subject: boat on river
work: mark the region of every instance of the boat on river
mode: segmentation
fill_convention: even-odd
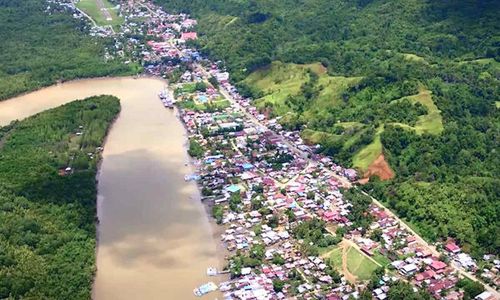
[[[209,282],[205,284],[204,284],[193,290],[194,295],[200,297],[211,292],[216,291],[218,287],[217,286],[214,282]]]
[[[169,94],[167,90],[168,89],[165,89],[161,91],[160,92],[158,95],[163,104],[165,108],[173,109],[174,107],[174,100]]]

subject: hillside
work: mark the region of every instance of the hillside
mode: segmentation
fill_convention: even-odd
[[[104,52],[105,44],[113,41],[90,37],[87,33],[88,29],[85,20],[76,20],[68,13],[52,4],[51,13],[46,11],[48,4],[45,0],[1,0],[0,5],[0,66],[0,101],[18,94],[52,84],[59,80],[67,80],[84,77],[92,77],[123,74],[132,74],[134,70],[117,60],[106,62],[104,58]]]
[[[74,102],[36,115],[0,129],[0,299],[90,299],[95,267],[96,226],[96,183],[95,178],[101,153],[96,148],[101,146],[110,124],[120,110],[119,100],[110,96],[100,96]]]
[[[500,98],[500,23],[497,18],[500,2],[491,0],[477,1],[371,0],[332,1],[322,0],[247,1],[235,0],[156,0],[168,9],[189,12],[199,20],[199,48],[207,55],[224,61],[242,91],[255,99],[255,104],[265,113],[282,117],[281,122],[286,128],[301,130],[305,140],[323,145],[320,150],[346,166],[353,166],[367,175],[378,175],[369,169],[373,162],[382,165],[388,162],[391,170],[385,170],[386,174],[395,173],[393,180],[381,182],[373,178],[364,188],[383,201],[409,222],[426,238],[432,241],[452,237],[476,256],[490,252],[499,253],[500,241],[488,237],[500,235],[498,178],[500,162],[497,152],[500,133],[498,102]]]

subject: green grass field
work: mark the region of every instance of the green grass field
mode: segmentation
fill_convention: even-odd
[[[384,256],[377,250],[374,253],[374,255],[372,257],[374,260],[382,266],[384,266],[384,267],[390,264],[391,262],[392,261],[388,258]]]
[[[306,143],[313,144],[318,144],[323,141],[328,140],[333,140],[338,139],[342,136],[333,134],[320,131],[317,131],[309,129],[304,129],[301,134],[301,136],[304,140]]]
[[[362,149],[354,155],[353,160],[353,166],[361,171],[365,172],[372,163],[382,154],[383,148],[380,136],[384,129],[382,124],[377,130],[373,142]]]
[[[100,26],[106,26],[111,25],[116,30],[119,26],[123,24],[124,20],[123,18],[118,16],[117,8],[113,4],[106,0],[100,0],[111,16],[112,20],[107,20],[104,12],[99,8],[97,0],[81,0],[75,5],[86,13]]]
[[[369,280],[372,274],[377,268],[378,266],[353,247],[350,247],[347,251],[347,267],[350,272],[357,277],[358,280]]]
[[[331,266],[338,270],[338,271],[342,271],[342,249],[339,247],[336,248],[331,251],[331,252],[329,257]]]
[[[373,272],[377,269],[378,265],[371,260],[364,254],[360,252],[352,246],[346,246],[350,248],[348,248],[346,253],[347,261],[347,271],[356,277],[356,279],[361,281],[370,279]],[[342,262],[343,250],[342,246],[338,246],[327,253],[330,265],[337,270],[342,273],[344,273],[343,266]],[[380,265],[384,265],[388,264],[384,261],[380,261]]]
[[[315,117],[327,108],[337,104],[340,99],[340,95],[344,91],[351,85],[359,81],[362,78],[354,77],[330,76],[326,73],[326,69],[319,63],[307,64],[301,64],[283,63],[275,60],[269,67],[258,70],[249,75],[243,82],[252,87],[264,93],[264,96],[255,102],[258,107],[262,107],[267,103],[272,103],[276,113],[280,115],[285,114],[291,110],[283,103],[287,97],[299,94],[301,86],[309,80],[308,69],[319,75],[317,86],[322,87],[314,104],[314,112],[310,117]]]
[[[443,126],[441,113],[440,111],[433,101],[432,96],[432,92],[426,89],[421,89],[419,94],[411,96],[404,97],[414,103],[418,102],[425,106],[428,110],[427,114],[419,117],[415,126],[411,126],[406,124],[398,123],[393,124],[406,128],[410,128],[415,130],[417,134],[429,133],[430,134],[439,134],[443,131],[444,127]]]
[[[230,101],[226,99],[221,99],[223,100],[212,101],[209,105],[205,104],[197,103],[191,100],[187,100],[179,102],[178,101],[178,105],[182,108],[186,109],[190,109],[200,111],[207,111],[209,108],[214,109],[219,111],[224,109],[230,106],[231,105]]]
[[[406,60],[420,62],[427,63],[427,61],[422,57],[415,54],[407,53],[403,53],[403,55]]]

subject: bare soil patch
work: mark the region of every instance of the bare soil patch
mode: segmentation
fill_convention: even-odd
[[[367,183],[369,181],[369,177],[373,176],[377,176],[382,180],[388,180],[394,178],[395,175],[393,171],[386,160],[385,161],[385,157],[382,153],[368,168],[368,169],[365,173],[363,179],[359,180],[360,183],[363,184]]]

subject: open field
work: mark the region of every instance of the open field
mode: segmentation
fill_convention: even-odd
[[[362,149],[353,157],[353,166],[363,172],[367,171],[369,167],[382,153],[382,145],[380,136],[383,131],[383,125],[378,128],[374,138],[373,142]]]
[[[376,263],[352,246],[352,242],[348,241],[344,241],[333,249],[321,255],[328,260],[331,266],[336,269],[344,275],[348,281],[352,282],[365,280],[369,280],[372,274],[378,267]]]
[[[331,266],[340,271],[342,271],[342,252],[343,252],[341,247],[337,247],[329,252],[329,257]]]
[[[376,261],[381,265],[385,267],[391,263],[390,259],[389,259],[381,254],[377,249],[372,257],[375,261]]]
[[[113,4],[106,0],[81,0],[75,5],[86,13],[100,26],[113,26],[115,29],[122,24],[123,24],[124,20],[123,18],[118,16],[116,7]]]
[[[410,126],[406,124],[398,123],[393,124],[406,128],[411,128],[415,130],[417,134],[429,133],[430,134],[439,134],[443,131],[444,127],[443,126],[441,113],[440,111],[433,101],[432,96],[432,92],[426,89],[422,88],[418,94],[412,96],[404,97],[414,103],[418,102],[425,106],[428,110],[427,114],[419,117],[417,122],[415,126]]]
[[[243,81],[248,85],[264,93],[264,97],[256,100],[256,105],[261,107],[265,105],[265,103],[273,103],[275,112],[279,114],[283,114],[289,111],[284,104],[285,99],[289,96],[295,95],[299,93],[301,85],[308,81],[309,77],[307,73],[308,68],[314,69],[314,65],[307,65],[287,64],[279,62],[273,62],[271,66],[254,72],[246,79]]]
[[[340,138],[342,136],[333,134],[320,131],[317,131],[309,129],[306,129],[302,131],[301,136],[307,144],[318,144],[323,141],[328,140],[335,140]]]
[[[360,77],[329,76],[324,68],[320,63],[306,64],[301,64],[283,63],[275,60],[269,67],[255,71],[243,81],[248,85],[264,94],[262,98],[256,100],[256,105],[261,107],[268,103],[273,104],[275,112],[281,115],[287,113],[290,109],[283,104],[287,97],[299,94],[302,85],[309,80],[309,76],[308,71],[310,70],[319,76],[317,84],[319,88],[319,93],[317,99],[315,99],[314,112],[312,117],[316,116],[327,108],[337,104],[340,99],[340,95],[344,91],[351,85],[359,81]]]
[[[360,252],[356,248],[350,247],[347,251],[347,268],[349,272],[356,276],[358,280],[369,280],[373,272],[377,269],[377,265],[367,258]]]
[[[200,103],[196,103],[196,102],[191,100],[187,100],[179,102],[178,103],[179,106],[185,109],[193,109],[199,111],[206,111],[210,109],[219,110],[225,109],[226,108],[230,106],[230,104],[229,100],[223,99],[222,100],[214,101],[209,102],[204,104]]]
[[[427,61],[422,57],[415,54],[409,53],[403,53],[403,55],[406,60],[427,63]]]

